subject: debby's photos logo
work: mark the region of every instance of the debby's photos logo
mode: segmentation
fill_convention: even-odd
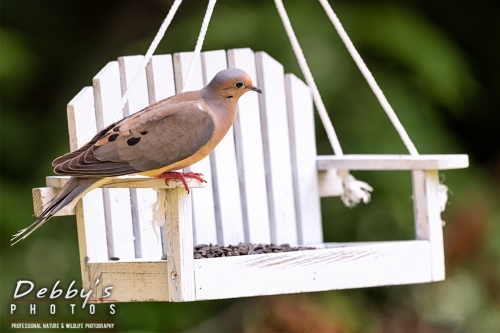
[[[56,329],[73,329],[77,328],[84,329],[115,329],[114,318],[92,318],[96,313],[96,303],[99,303],[99,314],[113,315],[117,312],[115,305],[110,297],[112,293],[113,286],[99,286],[102,290],[102,296],[97,297],[92,297],[93,289],[88,290],[75,288],[75,281],[74,280],[65,288],[61,286],[61,280],[57,280],[51,288],[43,287],[37,288],[34,282],[29,280],[18,280],[13,291],[13,297],[10,301],[11,329],[45,329],[49,328]],[[69,314],[69,318],[55,318],[55,314]],[[97,287],[101,281],[98,278],[93,286]],[[39,318],[44,314],[50,314],[49,318]],[[87,318],[77,318],[77,316],[82,314]],[[24,318],[16,317],[20,315],[28,316]],[[77,304],[82,302],[81,309]]]

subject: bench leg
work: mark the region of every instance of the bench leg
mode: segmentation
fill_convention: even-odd
[[[432,281],[441,281],[445,279],[445,272],[444,251],[441,213],[438,194],[439,192],[439,176],[437,170],[412,170],[413,190],[413,196],[415,223],[416,239],[421,240],[428,240],[431,246],[432,276]]]
[[[167,212],[166,217],[167,261],[168,267],[168,279],[169,301],[175,302],[195,300],[195,282],[194,269],[193,246],[192,207],[191,201],[191,197],[184,188],[166,189]]]

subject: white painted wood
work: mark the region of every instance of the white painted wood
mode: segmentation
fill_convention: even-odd
[[[214,299],[316,291],[414,283],[432,282],[430,263],[427,258],[430,254],[430,245],[428,241],[403,241],[401,242],[374,242],[325,244],[332,247],[326,249],[259,255],[194,260],[196,276],[196,300]],[[153,261],[131,260],[124,261],[89,264],[89,280],[95,281],[98,276],[100,281],[96,295],[102,295],[102,290],[105,286],[114,285],[109,301],[123,302],[134,301],[164,301],[169,299],[170,277],[166,267],[170,267],[168,261]]]
[[[431,245],[430,259],[432,268],[432,281],[440,281],[445,279],[445,265],[444,250],[442,226],[441,213],[439,205],[439,176],[437,170],[416,170],[412,172],[413,188],[414,213],[415,223],[416,239],[421,240],[428,240]]]
[[[323,171],[318,171],[318,189],[320,197],[327,197],[342,196],[343,190],[342,179],[338,176],[336,168]]]
[[[361,242],[327,242],[313,245],[314,247],[315,245],[317,249],[334,248],[343,247],[360,246],[366,245],[370,246],[373,245],[382,244],[381,245],[389,243],[394,243],[391,241],[363,241]],[[395,241],[395,243],[405,242],[409,242],[407,241]]]
[[[102,190],[96,189],[89,193],[76,204],[74,211],[76,216],[79,241],[79,249],[81,260],[81,267],[83,271],[83,264],[87,262],[98,262],[107,261],[109,256],[107,248],[106,230],[104,216],[104,208]],[[86,243],[83,242],[83,235],[85,237]],[[87,248],[85,252],[84,246]]]
[[[168,275],[169,301],[179,302],[180,301],[191,301],[195,299],[195,286],[193,250],[193,228],[191,210],[191,197],[184,189],[178,188],[177,189],[167,190],[166,198],[168,207],[166,219]]]
[[[288,125],[283,66],[264,52],[256,52],[257,83],[264,93],[259,98],[260,104],[264,158],[267,184],[271,232],[271,239],[273,243],[285,243],[294,244],[298,243],[292,175]]]
[[[184,83],[190,67],[193,56],[193,52],[181,52],[179,53],[175,53],[173,58],[174,70],[174,75],[176,86],[176,93],[181,93],[183,90]],[[201,63],[201,55],[200,58],[196,59],[195,66],[191,80],[185,88],[184,91],[189,91],[198,90],[203,88],[203,77]]]
[[[246,94],[240,100],[233,134],[224,140],[211,157],[193,168],[195,172],[202,172],[209,181],[207,188],[187,195],[180,181],[172,181],[166,186],[163,180],[139,176],[114,177],[104,188],[92,191],[70,211],[62,211],[59,215],[77,215],[83,288],[94,288],[93,300],[100,301],[105,286],[115,286],[109,301],[187,301],[314,291],[436,281],[444,279],[444,252],[438,194],[438,169],[462,168],[468,166],[468,157],[464,155],[375,155],[315,156],[310,96],[305,85],[293,75],[287,76],[285,84],[282,66],[264,53],[257,54],[258,66],[252,49],[228,50],[228,65],[246,70],[264,92],[260,105],[257,94]],[[416,241],[349,243],[321,243],[320,217],[317,208],[318,196],[340,195],[341,181],[336,173],[337,169],[366,170],[413,170]],[[120,109],[116,110],[121,93],[118,62],[110,62],[94,79],[94,90],[85,87],[68,105],[68,123],[72,150],[87,142],[97,130],[123,117]],[[135,259],[132,230],[129,188],[147,192],[146,188],[168,188],[167,235],[161,235],[167,245],[165,251],[155,237],[152,245],[141,240],[141,256],[157,259],[166,251],[168,260],[147,261]],[[172,74],[175,70],[178,90],[189,67],[192,53],[175,54],[175,69],[170,56],[155,56],[147,66],[147,76],[142,77],[128,104],[131,113],[158,99],[174,94]],[[219,242],[243,237],[245,241],[287,243],[301,242],[318,246],[318,250],[197,260],[193,259],[193,234],[198,243],[217,242],[215,218],[222,230]],[[53,198],[70,177],[47,177],[47,188],[33,189],[35,211]],[[203,53],[205,83],[219,70],[225,67],[224,50]],[[135,72],[141,57],[121,57],[123,87]],[[199,89],[205,84],[199,66],[188,89]],[[104,220],[109,223],[108,247],[106,243]],[[194,180],[189,180],[190,188],[205,186]],[[266,177],[270,190],[271,213],[269,213]],[[108,255],[120,257],[118,262],[107,261]],[[192,217],[196,218],[197,233],[193,233]],[[273,236],[271,240],[269,215],[273,222]],[[149,231],[141,229],[136,234],[144,235]],[[280,216],[280,212],[290,214],[287,219]],[[150,204],[139,200],[138,207]],[[214,204],[222,210],[214,214]],[[201,192],[199,202],[192,198]],[[155,250],[145,255],[146,248]],[[212,183],[216,194],[214,202]],[[263,151],[267,154],[266,166]],[[270,144],[263,148],[263,141]],[[240,209],[238,202],[241,193]]]
[[[67,208],[60,210],[59,215],[71,213],[76,214],[81,273],[83,278],[82,285],[87,286],[91,283],[84,278],[88,276],[86,264],[89,261],[107,260],[108,255],[107,251],[106,236],[104,220],[104,209],[101,189],[96,189],[83,198],[71,211]],[[93,92],[91,87],[85,87],[67,106],[68,125],[70,141],[70,149],[75,150],[90,140],[96,131],[96,119],[94,109],[94,105]],[[89,224],[85,225],[85,217],[89,217]],[[91,209],[84,213],[84,208]]]
[[[323,241],[319,191],[316,161],[316,143],[313,102],[309,87],[292,73],[285,76],[285,84],[287,101],[288,123],[290,138],[290,148],[294,195],[295,201],[295,209],[297,224],[298,243],[305,245],[319,243]]]
[[[429,241],[401,241],[399,242],[383,242],[315,250],[233,257],[201,259],[195,261],[196,288],[196,300],[215,299],[317,291],[378,286],[431,282],[430,247]]]
[[[232,125],[226,135],[210,155],[215,206],[215,212],[217,232],[217,243],[222,245],[237,244],[245,241],[238,175],[234,138],[234,130]],[[212,51],[202,53],[202,62],[204,81],[205,87],[218,72],[227,68],[226,52],[222,50]]]
[[[157,197],[157,193],[152,189],[131,189],[132,218],[135,244],[135,254],[136,258],[144,258],[159,259],[162,255],[162,245],[157,236],[160,230],[156,226],[156,233],[152,224],[153,218],[153,212],[152,208],[156,201]],[[143,109],[149,105],[148,87],[145,70],[140,75],[134,89],[130,95],[123,114],[133,114]],[[122,95],[126,93],[127,86],[129,86],[143,60],[144,56],[129,56],[118,58],[120,72],[121,90]]]
[[[258,94],[248,93],[239,98],[237,115],[234,124],[234,136],[240,186],[240,192],[245,239],[247,242],[258,243],[270,243],[271,241],[265,172],[259,102]],[[227,52],[229,68],[239,68],[247,72],[257,85],[257,75],[254,52],[248,48],[242,49],[232,49]]]
[[[155,188],[165,188],[167,189],[180,188],[184,189],[184,185],[180,179],[174,179],[170,180],[166,184],[164,180],[155,178],[137,175],[129,175],[127,176],[121,176],[113,178],[110,182],[101,186],[104,188],[136,188],[140,189]],[[185,180],[190,188],[204,188],[206,183],[202,183],[198,180],[189,178]]]
[[[40,188],[36,188],[32,189],[32,195],[34,211],[34,216],[39,217],[44,208],[50,201],[53,198],[60,192],[60,189],[55,188],[51,187],[44,187]],[[75,215],[74,207],[71,209],[62,209],[52,216],[58,216]]]
[[[345,243],[339,243],[335,248],[274,254],[194,260],[196,275],[196,300],[214,299],[316,291],[365,287],[411,283],[431,282],[431,269],[428,259],[430,248],[429,241],[405,241],[401,242]],[[166,271],[166,261],[146,262],[145,261],[126,261],[88,264],[91,278],[101,277],[100,288],[111,285],[115,286],[109,300],[121,301],[168,301],[169,275]]]
[[[459,169],[468,167],[468,155],[420,155],[416,156],[408,155],[344,155],[342,156],[328,155],[317,156],[318,170],[338,169],[361,170],[433,170]]]
[[[110,178],[108,182],[101,187],[106,188],[176,188],[180,187],[184,188],[182,181],[178,179],[169,180],[167,184],[161,179],[133,174],[131,175],[119,176]],[[48,187],[61,188],[69,181],[70,177],[68,176],[46,176],[46,184]],[[194,188],[205,187],[206,183],[200,183],[198,180],[189,178],[190,179],[186,179],[188,186]]]
[[[430,233],[429,228],[429,224],[427,204],[426,185],[426,172],[423,170],[416,170],[412,172],[412,186],[413,192],[412,196],[414,207],[415,235],[415,239],[429,240]]]
[[[82,273],[84,273],[84,264],[88,261],[94,262],[107,260],[108,256],[104,215],[104,210],[102,189],[95,189],[87,194],[77,205],[75,209],[79,242],[79,248]],[[70,141],[70,148],[72,151],[82,146],[90,141],[97,131],[94,103],[93,91],[91,87],[85,87],[75,98],[70,101],[67,107],[68,124]],[[66,213],[65,208],[60,213]]]
[[[169,301],[168,291],[167,264],[166,260],[160,261],[140,261],[114,261],[99,263],[91,263],[87,264],[89,273],[89,281],[92,281],[85,290],[94,289],[88,302],[134,302]],[[111,295],[106,298],[102,298],[105,294],[104,289],[112,285]],[[99,279],[99,284],[95,285],[96,280]]]
[[[134,241],[131,210],[130,193],[129,189],[103,189],[103,198],[105,210],[106,229],[108,246],[108,255],[125,259],[130,259],[135,258]],[[97,123],[97,129],[99,130],[124,117],[121,110],[117,110],[121,96],[120,80],[119,73],[118,62],[114,61],[107,64],[93,79],[94,90],[95,108]]]
[[[93,138],[97,131],[95,114],[94,109],[94,99],[92,87],[85,87],[68,103],[67,108],[68,128],[70,143],[70,151],[73,151],[81,147]]]
[[[171,96],[175,94],[175,86],[173,70],[172,56],[170,54],[166,55],[156,55],[152,57],[146,68],[148,86],[149,102],[151,104]]]
[[[123,116],[127,116],[136,113],[149,105],[149,99],[146,75],[146,71],[141,72],[127,102],[124,107]],[[145,56],[140,55],[133,56],[119,57],[118,59],[120,78],[121,95],[124,95],[128,86],[130,86],[135,75],[144,57]]]
[[[100,130],[123,117],[123,111],[117,109],[120,103],[121,91],[121,87],[119,79],[119,69],[117,61],[110,61],[93,79],[93,84],[96,114],[97,130]]]
[[[136,205],[133,211],[133,218],[138,222],[134,224],[135,229],[134,233],[134,237],[136,241],[135,248],[136,254],[136,258],[153,259],[160,260],[163,254],[161,239],[159,238],[161,230],[159,226],[154,226],[153,221],[153,205],[155,204],[157,197],[157,192],[150,188],[138,188],[136,189],[131,189],[131,203]],[[135,190],[136,196],[132,196]],[[137,247],[140,243],[140,248]]]
[[[210,156],[207,157],[187,168],[183,171],[191,171],[203,174],[205,180],[207,180],[206,188],[204,190],[194,191],[192,195],[193,205],[194,240],[196,244],[218,243],[215,232],[215,214],[212,177],[210,162]],[[177,93],[181,93],[184,80],[190,68],[193,52],[174,53],[174,69]],[[197,90],[203,88],[203,78],[200,58],[197,64],[188,87],[186,91],[193,90]]]
[[[104,188],[135,188],[140,189],[163,188],[167,189],[178,188],[185,188],[181,180],[170,180],[167,185],[163,180],[159,179],[135,175],[130,175],[128,176],[122,176],[113,178],[110,182],[101,186]],[[53,197],[55,197],[62,187],[66,184],[70,177],[68,176],[49,176],[47,179],[47,187],[39,188],[34,188],[32,191],[34,206],[34,212],[39,211],[44,206],[48,204]],[[204,187],[206,183],[201,183],[195,179],[187,179],[187,181],[189,188],[197,188]],[[75,210],[74,209],[63,209],[53,216],[60,216],[75,215]]]

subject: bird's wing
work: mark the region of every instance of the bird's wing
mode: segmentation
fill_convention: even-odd
[[[178,101],[165,100],[164,104],[159,102],[106,128],[95,135],[91,141],[79,149],[56,159],[53,163],[56,173],[65,175],[102,177],[122,175],[157,169],[187,158],[200,150],[212,136],[215,128],[214,121],[211,115],[200,108],[200,104],[196,100],[184,101]]]

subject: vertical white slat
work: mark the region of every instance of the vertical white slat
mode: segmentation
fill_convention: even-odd
[[[173,69],[172,57],[169,53],[165,55],[156,55],[152,57],[146,68],[146,73],[148,86],[149,104],[152,104],[175,94],[175,85]]]
[[[266,183],[264,162],[261,121],[258,95],[250,92],[242,96],[239,101],[237,114],[234,125],[234,131],[240,188],[240,192],[244,227],[247,242],[258,243],[271,243],[271,238]],[[228,51],[228,64],[230,68],[239,68],[247,72],[253,80],[253,84],[257,84],[257,78],[254,52],[248,48],[234,49]]]
[[[130,198],[130,191],[127,189],[103,189],[103,193],[106,223],[106,229],[108,245],[108,255],[111,257],[117,257],[123,260],[135,259],[135,257]],[[121,97],[121,91],[118,64],[116,60],[108,63],[93,79],[95,105],[95,109],[97,122],[97,129],[99,130],[122,118],[121,110],[117,110]]]
[[[91,140],[97,132],[95,112],[94,109],[94,98],[92,90],[92,87],[84,87],[67,105],[68,128],[70,144],[70,150],[73,151],[79,148]]]
[[[437,170],[412,170],[413,193],[414,211],[416,239],[421,240],[429,240],[431,247],[431,254],[432,276],[432,281],[441,281],[445,279],[445,264],[441,212],[439,202],[439,176]]]
[[[135,254],[136,258],[141,258],[160,259],[162,255],[162,244],[158,241],[157,234],[159,234],[159,230],[155,231],[152,224],[153,217],[152,208],[157,198],[157,193],[152,189],[130,189],[131,196],[132,216],[135,244]],[[148,89],[146,75],[146,71],[143,71],[139,77],[125,107],[129,114],[133,114],[141,110],[149,105]],[[120,72],[121,90],[122,94],[125,94],[128,85],[130,85],[144,57],[142,56],[129,56],[127,57],[120,57],[118,60]]]
[[[146,71],[145,70],[140,73],[130,94],[127,102],[124,107],[123,116],[127,116],[136,113],[149,105],[149,100],[146,75]],[[130,56],[119,57],[118,59],[120,78],[121,95],[124,95],[135,76],[138,69],[144,57],[145,56],[140,55]]]
[[[260,97],[260,105],[265,166],[267,184],[271,231],[272,241],[278,243],[298,244],[292,176],[289,137],[283,66],[274,59],[264,52],[256,52],[257,83],[264,93]]]
[[[234,130],[232,125],[226,135],[210,155],[215,206],[215,213],[217,229],[218,243],[226,245],[232,244],[234,245],[245,241],[240,195],[239,183],[234,140]],[[227,68],[226,50],[216,50],[202,53],[202,62],[204,81],[204,85],[207,85],[218,72]]]
[[[178,52],[180,53],[175,53],[173,61],[174,65],[174,74],[176,86],[176,93],[178,94],[184,91],[191,91],[198,90],[203,88],[203,79],[201,63],[201,56],[196,60],[195,65],[191,79],[187,86],[183,89],[186,78],[191,65],[191,62],[193,58],[193,52]]]
[[[290,138],[290,149],[295,201],[295,210],[297,222],[298,243],[303,245],[323,243],[323,239],[320,206],[320,201],[318,185],[318,175],[316,159],[316,141],[315,134],[314,113],[312,97],[308,86],[293,74],[285,74],[285,80],[286,96],[288,115],[288,123]]]
[[[146,72],[148,87],[149,103],[152,104],[156,102],[169,97],[175,94],[175,82],[174,78],[172,56],[169,54],[165,55],[156,55],[152,57],[146,68]],[[160,228],[160,232],[162,244],[163,256],[166,256],[167,252],[166,243],[167,243],[166,236],[166,226],[162,225]]]
[[[94,189],[81,199],[76,208],[77,224],[82,275],[85,279],[88,275],[83,272],[86,268],[86,262],[98,262],[107,261],[108,258],[102,189]],[[77,96],[70,101],[67,107],[68,124],[70,140],[70,149],[73,151],[90,141],[97,131],[94,107],[94,99],[92,87],[85,87]]]
[[[168,210],[166,216],[167,249],[168,285],[168,293],[169,301],[175,302],[195,300],[195,280],[194,269],[193,246],[193,227],[191,209],[192,200],[190,198],[192,194],[187,194],[185,190],[181,188],[176,188],[167,191],[166,196]]]
[[[205,243],[205,244],[218,242],[215,230],[215,213],[213,191],[212,177],[210,165],[210,159],[208,155],[207,157],[196,163],[190,167],[185,169],[185,172],[190,171],[203,174],[204,178],[207,182],[205,188],[192,190],[192,198],[194,233],[194,244],[200,244]],[[193,56],[193,52],[184,52],[174,54],[174,70],[176,85],[176,92],[179,93],[182,91],[183,84],[189,70]],[[198,59],[197,64],[186,91],[197,90],[203,88],[203,79],[200,59]]]

